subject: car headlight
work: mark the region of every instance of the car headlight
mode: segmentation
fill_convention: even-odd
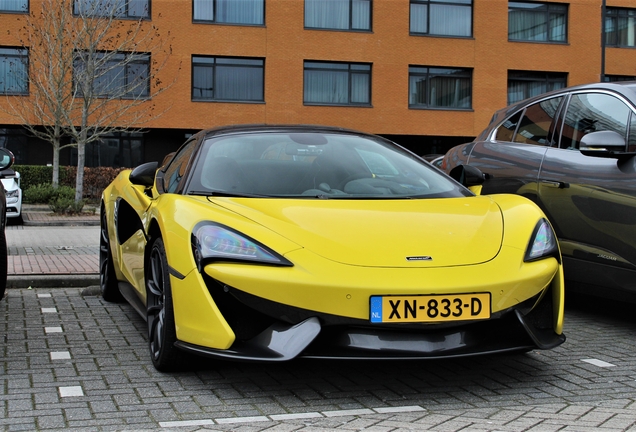
[[[192,247],[197,267],[201,272],[205,263],[211,261],[234,261],[286,266],[292,266],[291,262],[258,242],[226,226],[210,222],[203,222],[194,227],[191,239]]]
[[[20,191],[17,189],[15,189],[11,191],[6,191],[7,202],[11,203],[18,202],[18,198],[20,198]]]
[[[551,256],[559,258],[557,240],[552,227],[546,219],[541,219],[536,225],[525,254],[524,261],[531,261]]]

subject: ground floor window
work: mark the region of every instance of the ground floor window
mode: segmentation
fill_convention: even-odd
[[[411,66],[409,69],[409,107],[414,108],[435,108],[458,109],[470,109],[472,106],[472,70],[468,69],[442,68],[418,66]]]
[[[563,88],[567,86],[567,73],[523,71],[509,71],[508,76],[508,105],[512,104],[533,96],[535,96],[546,92]]]
[[[120,168],[118,167],[132,168],[144,163],[143,156],[143,134],[139,133],[115,133],[104,136],[99,140],[87,145],[85,150],[85,167],[95,167],[102,166]],[[77,165],[77,149],[74,148],[71,155],[71,165]]]

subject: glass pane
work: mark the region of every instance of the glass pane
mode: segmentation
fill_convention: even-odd
[[[550,14],[550,40],[557,42],[566,42],[566,14]]]
[[[304,89],[304,102],[342,104],[348,103],[348,72],[305,70]]]
[[[214,71],[213,67],[197,66],[193,66],[193,73],[192,96],[193,99],[212,99],[214,96],[213,77]]]
[[[28,11],[28,0],[0,0],[0,11],[23,12]]]
[[[509,12],[509,39],[514,40],[543,41],[547,41],[547,25],[546,21],[547,15],[542,12],[537,13],[532,11],[522,10],[511,10]]]
[[[370,75],[366,74],[356,74],[352,74],[351,81],[351,103],[370,103]]]
[[[350,0],[305,0],[305,26],[311,28],[344,29],[349,29],[349,4]]]
[[[371,26],[371,0],[352,0],[352,29],[359,30],[370,30]]]
[[[193,20],[213,21],[214,17],[213,0],[194,0],[194,6],[193,13],[194,15]]]
[[[223,23],[248,24],[258,25],[264,23],[264,0],[216,0],[217,9],[216,16],[216,22]]]
[[[582,137],[586,134],[591,132],[608,130],[617,132],[626,139],[627,125],[631,111],[624,103],[615,97],[604,94],[591,93],[589,94],[579,94],[573,95],[568,106],[564,124],[560,146],[563,148],[578,149]]]
[[[465,78],[443,77],[438,76],[430,78],[430,107],[470,108],[470,80]]]
[[[0,49],[0,93],[11,94],[26,94],[28,87],[27,57],[25,51],[16,49]]]
[[[409,105],[427,105],[426,78],[421,76],[409,76]]]
[[[517,142],[538,145],[548,145],[550,144],[547,139],[554,112],[546,112],[546,111],[541,103],[538,103],[527,108],[522,119],[516,135],[513,141]]]
[[[410,33],[428,33],[428,6],[423,4],[410,4]]]
[[[430,34],[438,35],[459,36],[471,36],[472,32],[471,20],[472,8],[464,6],[440,5],[434,4],[430,6],[431,21],[430,28]]]
[[[263,74],[261,68],[232,67],[230,66],[217,66],[216,73],[216,86],[215,99],[222,100],[263,101]]]

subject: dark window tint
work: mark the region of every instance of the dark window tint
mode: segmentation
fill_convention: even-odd
[[[5,94],[24,95],[28,94],[28,50],[12,48],[0,48],[0,94]]]
[[[169,164],[163,175],[163,183],[164,191],[170,193],[175,193],[185,173],[187,166],[195,147],[196,141],[194,139],[184,144]]]
[[[514,41],[549,42],[557,42],[561,43],[567,41],[567,5],[553,3],[523,2],[509,2],[509,12],[508,21],[509,25],[508,34],[509,40]]]
[[[631,112],[630,117],[630,124],[628,140],[628,147],[627,151],[632,152],[636,152],[636,114],[633,113],[635,112]]]
[[[312,28],[342,30],[356,30],[367,31],[371,29],[371,0],[305,0],[305,28]]]
[[[193,20],[203,22],[230,24],[253,25],[260,25],[264,24],[264,0],[193,0]]]
[[[627,139],[627,128],[631,110],[619,99],[611,95],[600,93],[573,94],[568,105],[562,132],[560,148],[578,149],[582,137],[588,133],[598,131],[614,131]]]
[[[264,101],[264,59],[257,59],[193,56],[192,61],[192,100],[227,101],[238,101],[255,102]]]
[[[608,46],[625,47],[636,47],[636,9],[624,8],[617,8],[609,7],[606,9],[605,24],[605,41]]]
[[[543,101],[532,105],[526,108],[524,112],[516,133],[514,137],[514,142],[546,146],[551,146],[551,141],[549,138],[552,122],[556,114],[562,98],[560,97]]]
[[[543,72],[517,71],[509,71],[508,76],[508,103],[509,105],[523,100],[530,97],[537,96],[546,92],[567,87],[567,74],[563,73]]]
[[[413,66],[409,68],[409,106],[417,108],[447,108],[470,109],[472,104],[472,86],[471,81],[472,71],[467,69],[433,68],[425,67]]]
[[[410,34],[468,37],[472,36],[472,0],[410,0]]]
[[[304,102],[311,104],[346,105],[369,105],[371,101],[371,64],[315,62],[307,61],[304,64]]]
[[[101,137],[97,142],[92,142],[86,146],[85,162],[86,166],[94,167],[99,166],[122,167],[131,168],[139,165],[143,162],[143,134],[139,133],[113,133]]]

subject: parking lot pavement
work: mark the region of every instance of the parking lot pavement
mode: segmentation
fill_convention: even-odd
[[[14,289],[0,303],[4,340],[0,343],[1,363],[0,430],[153,430],[284,431],[363,430],[386,431],[421,430],[452,431],[636,431],[636,325],[630,307],[607,305],[597,302],[570,303],[566,312],[566,343],[552,351],[534,351],[526,354],[429,361],[359,362],[303,360],[274,364],[215,362],[205,359],[193,360],[185,371],[167,374],[155,371],[148,357],[145,322],[126,304],[105,303],[94,288]]]

